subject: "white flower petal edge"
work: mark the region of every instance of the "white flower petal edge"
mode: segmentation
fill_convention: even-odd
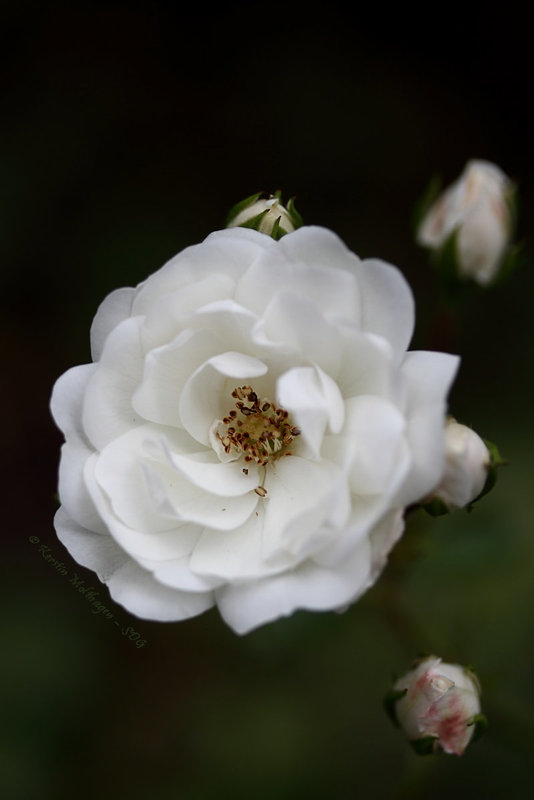
[[[139,617],[164,621],[190,618],[215,605],[235,632],[244,633],[297,609],[343,610],[375,582],[403,528],[404,508],[428,495],[443,476],[446,396],[458,365],[457,358],[439,353],[406,353],[415,322],[412,292],[397,269],[376,259],[361,261],[333,232],[317,227],[302,227],[277,242],[258,232],[237,227],[212,234],[202,243],[182,251],[138,287],[116,290],[101,304],[90,331],[94,363],[71,369],[56,382],[51,401],[52,414],[66,437],[60,466],[59,493],[62,505],[54,521],[59,538],[78,562],[94,570],[117,602]]]

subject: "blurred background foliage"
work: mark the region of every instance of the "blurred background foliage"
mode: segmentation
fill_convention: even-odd
[[[4,558],[2,563],[0,789],[8,800],[127,797],[159,800],[367,798],[527,798],[532,796],[534,642],[532,628],[534,550],[532,472],[532,234],[534,166],[530,32],[511,6],[493,12],[485,3],[413,10],[381,7],[228,4],[187,8],[176,2],[19,2],[1,3],[2,121],[0,132],[0,248],[4,302],[0,319],[3,370]],[[48,400],[53,382],[66,368],[89,360],[88,329],[103,295],[120,285],[135,285],[180,249],[221,226],[230,205],[255,191],[279,189],[294,196],[306,222],[333,227],[360,256],[379,256],[399,265],[413,287],[419,311],[415,347],[432,343],[438,293],[425,257],[412,243],[410,211],[435,171],[451,182],[471,157],[492,159],[521,184],[520,237],[527,241],[523,267],[502,290],[470,295],[448,346],[464,358],[450,404],[455,416],[495,442],[509,462],[495,491],[471,512],[433,520],[417,512],[381,581],[344,615],[299,613],[240,639],[225,628],[215,611],[188,622],[167,625],[136,620],[112,602],[93,574],[77,566],[56,539],[52,524],[60,435],[49,418]],[[392,673],[404,671],[418,651],[434,650],[447,659],[475,664],[482,681],[490,731],[461,758],[418,759],[380,710]],[[139,649],[110,621],[97,614],[68,581],[76,573],[94,587],[124,627],[133,626],[148,642]],[[61,576],[28,537],[37,536],[69,573]]]

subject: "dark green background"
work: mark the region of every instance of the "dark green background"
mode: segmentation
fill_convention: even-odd
[[[532,229],[534,198],[531,32],[509,3],[497,13],[481,5],[375,8],[247,4],[182,7],[172,2],[34,3],[1,4],[2,118],[0,133],[0,242],[2,277],[2,440],[4,501],[0,678],[2,689],[0,764],[2,797],[15,800],[129,797],[159,800],[371,798],[528,798],[532,797],[534,645],[532,627],[534,552],[532,470]],[[434,521],[415,515],[394,562],[378,585],[344,615],[300,613],[240,639],[224,626],[216,612],[176,625],[138,621],[113,604],[92,573],[77,567],[57,540],[52,525],[60,435],[49,418],[48,399],[54,381],[66,368],[89,360],[88,331],[96,307],[110,289],[139,282],[177,251],[221,226],[229,205],[255,191],[280,189],[296,198],[306,222],[331,226],[362,256],[380,256],[400,266],[414,288],[418,310],[417,347],[429,345],[436,301],[435,283],[424,256],[412,244],[409,213],[434,171],[452,181],[472,156],[492,159],[521,184],[521,236],[527,243],[523,267],[503,290],[471,294],[450,347],[464,358],[450,401],[453,413],[499,444],[509,463],[495,492],[473,511]],[[418,650],[436,650],[447,659],[475,663],[482,681],[490,731],[461,758],[417,759],[380,709],[392,673],[407,667]],[[149,643],[139,650],[111,621],[92,614],[88,601],[68,582],[76,573],[94,588],[124,626],[133,626]],[[63,577],[45,560],[28,538],[35,535],[68,570]]]

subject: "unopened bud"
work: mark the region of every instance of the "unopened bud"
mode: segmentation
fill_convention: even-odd
[[[480,685],[474,673],[467,668],[456,664],[443,663],[440,658],[429,656],[417,662],[409,672],[395,683],[393,688],[385,698],[386,709],[395,723],[401,727],[416,751],[421,754],[444,752],[449,754],[462,755],[471,740],[479,735],[486,726],[486,719],[480,712]]]
[[[436,252],[439,266],[448,271],[452,268],[456,278],[462,280],[472,280],[481,285],[485,286],[493,282],[503,267],[505,260],[511,254],[510,245],[515,213],[515,187],[506,175],[496,165],[486,161],[474,160],[468,162],[460,178],[440,194],[423,216],[417,231],[417,239],[420,244]]]
[[[457,422],[452,417],[447,420],[444,433],[445,441],[445,467],[443,477],[438,487],[432,494],[431,501],[441,501],[448,511],[466,507],[471,503],[482,493],[487,480],[491,462],[491,456],[487,446],[477,433],[470,428]]]
[[[277,192],[273,195],[256,194],[235,205],[228,214],[226,227],[248,227],[268,235],[277,240],[284,235],[293,231],[302,225],[302,218],[295,208],[293,198],[288,202],[287,207],[281,204],[281,193]]]

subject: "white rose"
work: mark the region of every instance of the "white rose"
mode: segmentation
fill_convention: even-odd
[[[395,684],[394,691],[407,691],[395,704],[395,717],[410,741],[416,742],[430,737],[434,738],[433,751],[440,749],[449,754],[462,755],[475,733],[475,719],[480,713],[479,685],[473,673],[460,665],[443,663],[439,657],[431,656],[422,661]]]
[[[374,583],[403,527],[403,508],[425,496],[442,476],[445,399],[459,359],[442,353],[406,352],[414,324],[413,299],[400,271],[378,260],[360,260],[329,230],[307,226],[276,241],[251,229],[235,228],[213,233],[202,243],[181,252],[136,288],[121,288],[108,296],[98,310],[90,333],[94,363],[72,368],[55,383],[51,404],[53,416],[66,437],[60,464],[59,492],[62,505],[54,521],[60,539],[78,562],[96,571],[116,601],[143,619],[177,620],[196,615],[216,604],[227,623],[240,634],[297,609],[343,609]]]
[[[433,492],[432,497],[442,500],[448,508],[452,510],[465,507],[480,495],[486,482],[490,465],[490,454],[482,439],[475,431],[451,418],[447,422],[445,429],[445,469],[443,477],[438,488]]]
[[[456,256],[460,277],[472,279],[482,285],[487,285],[496,277],[508,246],[511,233],[511,221],[509,203],[513,185],[500,168],[490,162],[474,160],[468,163],[459,179],[446,189],[431,206],[420,224],[417,237],[420,244],[435,250],[441,249],[453,232],[457,231]]]

